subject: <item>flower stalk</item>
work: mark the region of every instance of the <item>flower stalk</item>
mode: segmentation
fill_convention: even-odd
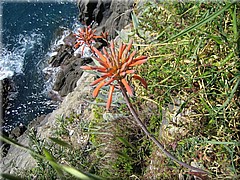
[[[163,146],[155,137],[155,136],[150,133],[147,128],[141,120],[139,119],[137,114],[127,94],[123,84],[120,80],[119,82],[120,88],[127,105],[130,111],[133,116],[136,123],[140,126],[143,131],[158,147],[165,155],[171,159],[184,167],[199,173],[203,173],[205,174],[208,172],[199,168],[191,166],[179,160],[175,157],[163,147]]]

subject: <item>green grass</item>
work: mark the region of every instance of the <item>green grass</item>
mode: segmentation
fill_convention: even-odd
[[[174,153],[178,158],[189,163],[194,159],[206,168],[211,171],[210,177],[217,178],[236,177],[239,172],[238,156],[239,150],[238,136],[239,128],[239,83],[240,79],[239,68],[239,34],[238,30],[240,26],[238,10],[240,9],[240,4],[220,3],[163,3],[157,4],[153,2],[148,2],[142,7],[136,9],[139,24],[142,34],[148,34],[152,37],[146,36],[143,38],[135,37],[136,43],[141,47],[140,54],[148,54],[149,58],[148,62],[141,66],[138,70],[141,75],[147,80],[149,89],[146,91],[139,87],[137,96],[145,101],[150,100],[158,103],[159,109],[164,109],[172,115],[167,118],[169,127],[164,129],[166,133],[173,129],[170,126],[177,128],[176,132],[163,138],[169,149],[173,149],[171,144],[175,144]],[[169,172],[169,176],[176,175],[181,172],[178,168],[173,171]],[[184,128],[187,133],[179,134],[178,130]],[[168,105],[175,106],[175,110],[169,110]],[[168,171],[163,171],[167,174],[161,176],[167,178]],[[175,117],[179,121],[172,121]],[[169,162],[166,158],[166,167]],[[213,144],[210,142],[219,142]]]

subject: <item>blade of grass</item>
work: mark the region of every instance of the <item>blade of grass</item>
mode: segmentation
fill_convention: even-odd
[[[233,151],[227,146],[225,145],[223,145],[227,150],[229,152],[231,160],[232,168],[235,174],[236,174],[236,169],[234,163]]]
[[[225,7],[209,16],[197,23],[190,27],[185,29],[179,33],[175,35],[164,41],[164,43],[168,42],[181,36],[187,33],[192,31],[197,28],[203,25],[212,20],[225,11],[231,7],[234,3],[232,3],[225,6]]]
[[[223,104],[222,106],[218,108],[218,112],[226,107],[229,103],[233,97],[238,87],[239,87],[240,77],[237,76],[237,81],[228,98]]]
[[[132,148],[132,149],[137,150],[133,145],[124,138],[122,137],[116,137],[116,139],[117,139],[126,146]]]
[[[65,165],[61,166],[63,170],[64,170],[69,173],[80,179],[87,180],[101,180],[103,179],[99,177],[91,174],[79,172],[79,171],[71,167],[67,166],[63,166]]]
[[[224,145],[233,145],[240,146],[240,142],[227,142],[213,141],[205,141],[205,143],[211,144]]]
[[[65,147],[70,147],[72,146],[68,144],[68,143],[57,138],[50,137],[49,139],[56,143],[57,144],[58,144]]]
[[[234,57],[234,52],[230,52],[225,59],[222,60],[212,64],[215,66],[220,67],[225,66],[226,63]]]
[[[24,180],[22,178],[8,174],[3,173],[3,174],[0,175],[5,179],[12,180]]]
[[[237,22],[236,11],[237,7],[235,3],[234,10],[232,11],[233,10],[230,11],[232,18],[233,29],[234,37],[234,41],[237,41],[238,35]]]
[[[57,163],[54,157],[47,149],[43,148],[43,152],[47,160],[49,160],[50,165],[52,166],[60,177],[63,177],[63,172],[61,168],[57,165],[56,166]]]

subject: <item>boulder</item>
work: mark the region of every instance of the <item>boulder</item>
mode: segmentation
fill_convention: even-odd
[[[115,38],[117,35],[116,29],[118,32],[131,22],[131,12],[134,4],[133,0],[98,0],[94,1],[88,0],[80,0],[78,1],[79,13],[79,18],[82,24],[90,25],[92,21],[93,21],[99,24],[98,29],[97,27],[98,32],[103,32],[108,31],[111,38],[111,39]]]
[[[56,79],[56,80],[53,86],[53,90],[58,91],[60,95],[60,96],[64,97],[65,96],[69,93],[73,91],[73,90],[76,86],[76,83],[81,76],[83,72],[81,68],[79,67],[82,66],[84,64],[89,63],[92,61],[91,58],[80,58],[73,56],[72,57],[63,62],[62,63],[62,68],[58,73]]]
[[[71,46],[67,45],[62,45],[62,44],[58,47],[57,51],[57,55],[56,56],[52,56],[48,61],[50,65],[51,63],[52,67],[57,67],[61,65],[65,60],[71,58],[73,53],[73,50]]]

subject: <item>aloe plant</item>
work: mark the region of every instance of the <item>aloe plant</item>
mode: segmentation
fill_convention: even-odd
[[[93,97],[96,97],[103,86],[110,86],[110,90],[106,107],[108,111],[110,107],[112,99],[112,95],[115,87],[120,88],[121,91],[128,107],[136,122],[141,128],[146,135],[159,147],[165,155],[173,160],[179,164],[185,167],[198,173],[208,173],[203,170],[189,165],[179,160],[170,153],[164,147],[148,130],[144,123],[139,119],[137,114],[130,100],[128,95],[133,96],[133,92],[131,88],[126,79],[127,75],[131,75],[134,78],[140,81],[145,88],[147,88],[147,84],[145,80],[141,77],[135,73],[134,69],[131,69],[135,66],[140,65],[147,61],[147,56],[134,57],[137,53],[135,49],[132,53],[131,49],[133,41],[131,40],[129,44],[125,44],[121,43],[119,49],[116,48],[113,39],[110,44],[109,53],[104,47],[102,53],[94,47],[91,48],[95,55],[97,55],[92,57],[98,62],[99,66],[81,66],[82,69],[87,70],[94,70],[99,72],[103,75],[99,78],[90,84],[93,85],[97,85],[93,92]]]

